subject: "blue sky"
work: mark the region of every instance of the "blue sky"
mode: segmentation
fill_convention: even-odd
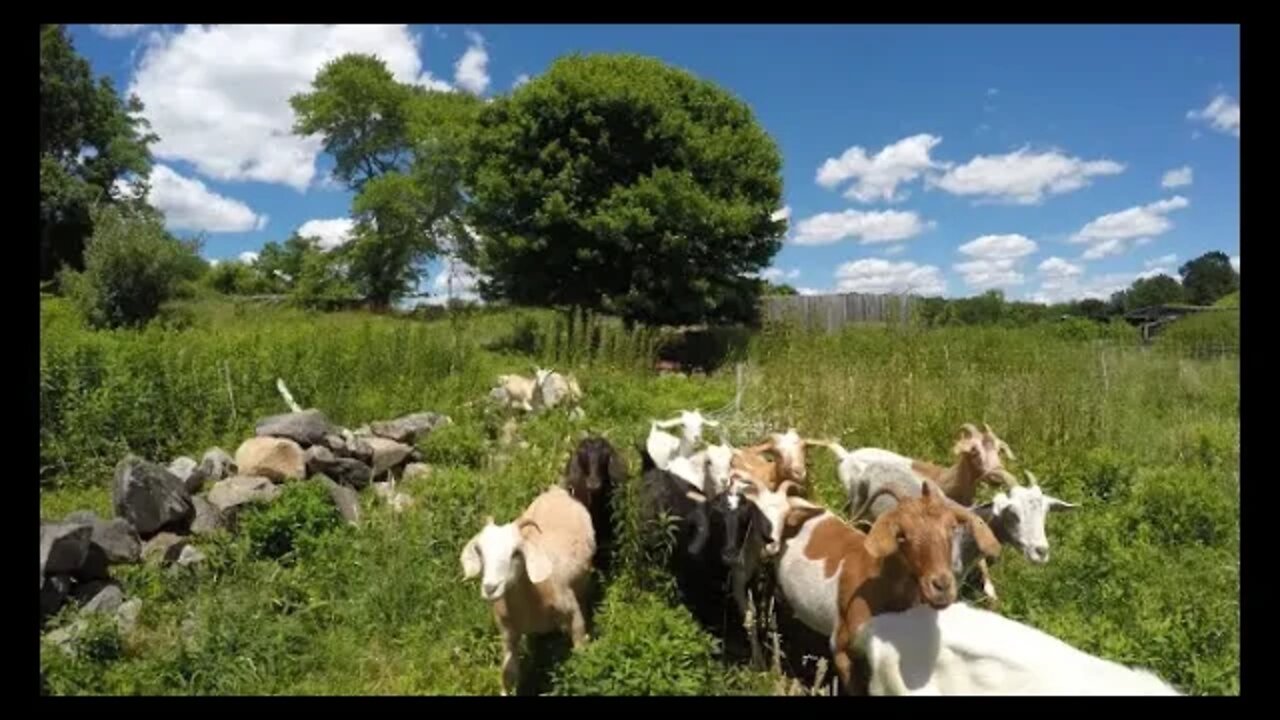
[[[332,163],[313,142],[291,136],[287,95],[303,88],[323,61],[347,51],[377,52],[403,80],[491,96],[509,92],[520,77],[535,76],[557,57],[570,52],[634,52],[656,57],[718,83],[750,104],[783,153],[788,239],[768,274],[807,291],[920,292],[962,296],[998,287],[1010,297],[1048,300],[1107,295],[1143,273],[1174,272],[1178,264],[1208,250],[1222,250],[1239,262],[1239,26],[846,26],[758,25],[698,26],[472,26],[74,26],[74,42],[97,70],[139,94],[159,135],[152,199],[178,234],[205,233],[208,258],[231,259],[304,226],[333,244],[342,241],[351,195],[327,179]],[[423,287],[440,287],[434,268]]]

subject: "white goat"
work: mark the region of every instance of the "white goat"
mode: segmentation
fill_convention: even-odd
[[[566,376],[558,372],[549,370],[537,369],[535,378],[537,386],[534,396],[534,404],[539,407],[548,408],[553,408],[566,401],[571,404],[577,404],[582,399],[582,391],[576,379],[572,375]]]
[[[670,420],[651,422],[651,429],[646,442],[646,449],[658,468],[665,470],[672,459],[678,456],[690,457],[694,454],[696,446],[702,442],[703,427],[719,427],[719,422],[705,418],[697,409],[692,411],[681,411],[679,416]],[[677,437],[663,431],[680,426],[680,436]]]
[[[992,612],[957,603],[942,610],[923,605],[901,612],[879,614],[863,625],[855,640],[855,652],[866,659],[870,674],[868,691],[873,695],[1179,695],[1178,691],[1147,670],[1131,668],[1084,652],[1044,632]]]
[[[531,378],[516,374],[504,374],[497,377],[497,387],[490,391],[490,396],[499,402],[511,407],[530,412],[534,410],[533,403],[540,392],[540,385],[549,372],[535,367],[535,377]]]
[[[481,531],[464,546],[460,558],[465,578],[470,579],[482,575],[481,596],[492,604],[495,620],[502,634],[504,651],[501,679],[504,696],[516,688],[519,676],[518,654],[520,641],[524,634],[560,631],[570,635],[575,649],[588,642],[583,611],[596,544],[592,522],[587,509],[562,488],[555,486],[541,493],[514,522],[496,526],[490,516]]]

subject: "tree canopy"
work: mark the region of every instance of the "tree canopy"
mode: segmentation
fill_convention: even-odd
[[[1199,305],[1210,305],[1239,288],[1239,273],[1231,266],[1229,257],[1221,251],[1210,251],[1184,264],[1178,269],[1188,302]]]
[[[517,302],[606,311],[632,321],[675,324],[740,319],[753,313],[762,285],[747,275],[763,269],[780,248],[785,224],[770,217],[781,204],[781,155],[746,104],[714,84],[653,59],[629,55],[572,55],[555,61],[544,75],[481,108],[469,154],[464,186],[469,198],[467,217],[479,236],[465,258],[482,273],[481,294]]]
[[[51,279],[60,268],[83,269],[85,244],[93,229],[90,207],[97,203],[127,203],[137,212],[154,212],[141,201],[152,162],[149,146],[159,138],[148,131],[148,123],[138,115],[144,107],[134,95],[123,101],[106,75],[95,80],[89,63],[77,53],[65,28],[59,25],[42,25],[40,32],[40,223],[41,279]],[[124,197],[112,192],[115,181],[132,177],[141,191]]]

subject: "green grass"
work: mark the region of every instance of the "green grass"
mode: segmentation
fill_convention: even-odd
[[[420,321],[351,313],[315,315],[288,309],[205,301],[190,304],[186,329],[88,332],[61,300],[42,300],[41,389],[41,512],[50,519],[80,508],[108,511],[111,468],[128,451],[162,462],[218,444],[232,453],[259,417],[284,410],[274,382],[282,377],[298,400],[349,426],[419,410],[446,412],[457,424],[422,444],[436,471],[404,484],[416,505],[394,516],[363,495],[367,520],[359,529],[328,521],[304,495],[245,522],[261,531],[201,542],[210,560],[195,573],[174,575],[138,566],[116,569],[127,593],[145,600],[138,630],[107,652],[74,661],[46,648],[41,662],[52,692],[71,694],[493,694],[498,688],[500,642],[488,607],[461,574],[457,553],[489,514],[508,520],[554,480],[582,431],[604,432],[627,452],[634,471],[647,420],[686,408],[719,409],[732,402],[735,386],[732,367],[704,377],[657,376],[640,369],[655,340],[605,322],[573,329],[578,339],[600,333],[595,353],[587,353],[560,317],[541,311],[476,312],[460,320]],[[1236,357],[1146,351],[1118,331],[1083,338],[1050,324],[1031,328],[854,329],[832,337],[775,329],[752,338],[742,414],[728,423],[735,443],[749,443],[764,429],[794,425],[806,434],[944,460],[960,422],[989,422],[1018,453],[1011,469],[1031,468],[1047,491],[1083,506],[1050,518],[1051,563],[1034,568],[1010,551],[993,569],[1006,613],[1104,657],[1151,668],[1188,693],[1233,694],[1239,691],[1239,371]],[[530,644],[525,692],[720,694],[776,692],[777,678],[722,661],[717,643],[674,603],[637,550],[624,550],[623,577],[605,589],[589,648],[576,654],[555,638]],[[516,445],[498,445],[503,415],[485,410],[481,401],[498,372],[529,372],[534,362],[576,373],[586,394],[582,423],[555,412],[521,422]],[[819,500],[835,507],[843,501],[829,452],[814,452],[810,470]]]

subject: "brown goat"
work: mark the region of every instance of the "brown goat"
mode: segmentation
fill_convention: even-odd
[[[791,481],[803,486],[807,483],[807,465],[806,448],[812,446],[827,446],[826,442],[803,439],[794,428],[790,428],[784,433],[771,433],[767,439],[755,445],[742,449],[746,452],[756,455],[770,454],[776,457],[777,468],[776,472],[777,482]]]
[[[874,615],[905,610],[923,602],[940,609],[953,603],[957,595],[957,584],[952,569],[952,537],[958,524],[967,523],[985,556],[997,556],[1001,546],[985,522],[969,511],[944,502],[938,487],[926,481],[920,497],[901,496],[893,487],[883,489],[898,498],[898,505],[878,519],[867,534],[855,529],[828,511],[797,522],[786,521],[789,538],[777,566],[777,587],[797,617],[806,625],[829,638],[836,670],[848,694],[858,689],[851,656],[852,643],[860,627]]]
[[[1008,444],[997,436],[988,424],[984,423],[981,433],[971,422],[962,426],[952,452],[958,458],[953,465],[945,468],[926,461],[912,460],[912,470],[921,476],[935,482],[948,497],[965,506],[972,506],[975,501],[979,482],[984,482],[992,486],[1005,489],[1018,484],[1016,479],[1003,468],[1000,456],[1001,451],[1010,459],[1017,459]]]

